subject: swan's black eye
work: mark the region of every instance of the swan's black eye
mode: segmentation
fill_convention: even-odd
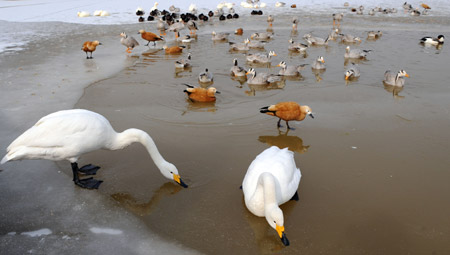
[[[173,174],[172,170],[170,173]]]

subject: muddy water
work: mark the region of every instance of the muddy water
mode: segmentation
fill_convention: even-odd
[[[297,35],[292,35],[288,25],[274,24],[275,39],[266,44],[266,50],[274,50],[279,55],[273,59],[271,67],[255,67],[258,72],[278,73],[277,63],[283,60],[290,64],[311,63],[319,55],[324,56],[327,68],[323,73],[315,73],[307,66],[300,79],[286,80],[284,86],[273,88],[252,87],[231,78],[228,74],[234,57],[246,68],[244,53],[229,53],[227,43],[213,43],[208,33],[201,34],[181,55],[165,55],[163,51],[150,49],[136,58],[136,64],[113,77],[91,85],[75,107],[97,111],[106,116],[118,132],[131,127],[147,131],[154,139],[162,155],[176,165],[189,188],[184,189],[162,177],[143,147],[139,143],[120,151],[97,151],[82,158],[83,163],[93,163],[103,166],[97,177],[105,181],[99,191],[112,196],[119,204],[142,217],[148,226],[162,236],[208,254],[385,254],[445,254],[450,252],[450,223],[449,148],[450,106],[448,80],[449,51],[445,44],[441,49],[421,47],[417,39],[437,32],[415,31],[414,25],[399,24],[388,27],[367,23],[364,28],[358,28],[356,21],[343,26],[343,32],[358,35],[364,39],[359,48],[373,50],[366,61],[359,62],[361,73],[359,80],[348,83],[344,80],[346,64],[343,57],[346,45],[331,41],[328,47],[310,47],[306,55],[290,54],[287,49],[289,37],[301,42],[303,34],[313,30],[316,35],[325,37],[329,30],[327,20],[322,27],[313,23],[301,28]],[[299,202],[291,201],[280,207],[284,212],[286,232],[292,246],[284,247],[266,221],[251,214],[244,205],[242,192],[239,188],[249,164],[258,154],[271,145],[289,148],[295,152],[295,160],[303,175],[299,188]],[[312,107],[316,119],[307,118],[301,123],[289,123],[297,129],[286,132],[285,127],[277,130],[276,119],[259,113],[259,107],[290,100]],[[214,73],[214,85],[221,93],[214,104],[198,104],[187,100],[182,83],[197,85],[197,76],[205,67]],[[396,70],[404,69],[411,75],[402,91],[393,91],[381,83],[386,69]],[[241,41],[254,32],[239,22],[222,25],[203,26],[204,31],[218,30],[231,31],[241,25],[245,30],[244,37],[230,36],[230,41]],[[174,60],[184,56],[191,51],[193,68],[184,72],[175,73]],[[375,41],[365,40],[366,27],[384,31],[383,37]],[[263,17],[255,19],[251,27],[263,32],[266,28]]]

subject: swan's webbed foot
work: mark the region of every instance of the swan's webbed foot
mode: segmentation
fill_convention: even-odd
[[[78,173],[79,172],[86,175],[95,175],[96,173],[100,168],[99,166],[91,165],[93,164],[89,164],[84,166],[79,169],[78,168]]]
[[[292,198],[290,200],[300,201],[299,200],[298,192],[296,191]]]
[[[94,179],[91,176],[90,178],[74,180],[74,183],[78,186],[82,188],[91,189],[98,189],[100,185],[103,181]]]

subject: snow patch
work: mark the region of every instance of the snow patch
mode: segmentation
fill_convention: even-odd
[[[26,235],[32,237],[38,237],[44,235],[48,235],[52,234],[52,231],[50,229],[46,228],[45,228],[43,229],[42,229],[34,231],[26,232],[22,232],[21,235]]]
[[[90,231],[96,234],[105,234],[116,235],[120,235],[124,232],[121,230],[108,228],[104,228],[92,227],[91,229],[90,227]]]

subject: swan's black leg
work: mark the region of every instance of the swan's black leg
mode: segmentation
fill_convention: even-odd
[[[93,164],[89,164],[84,166],[80,168],[79,168],[78,172],[79,172],[86,175],[95,175],[96,173],[100,168],[99,166],[91,165]]]
[[[78,174],[79,170],[78,165],[75,161],[75,163],[71,163],[73,174],[73,180],[75,184],[76,185],[83,188],[90,189],[98,189],[98,188],[103,181],[94,179],[92,177],[84,179],[79,179]]]
[[[292,198],[290,200],[300,201],[299,200],[298,192],[296,191]]]

